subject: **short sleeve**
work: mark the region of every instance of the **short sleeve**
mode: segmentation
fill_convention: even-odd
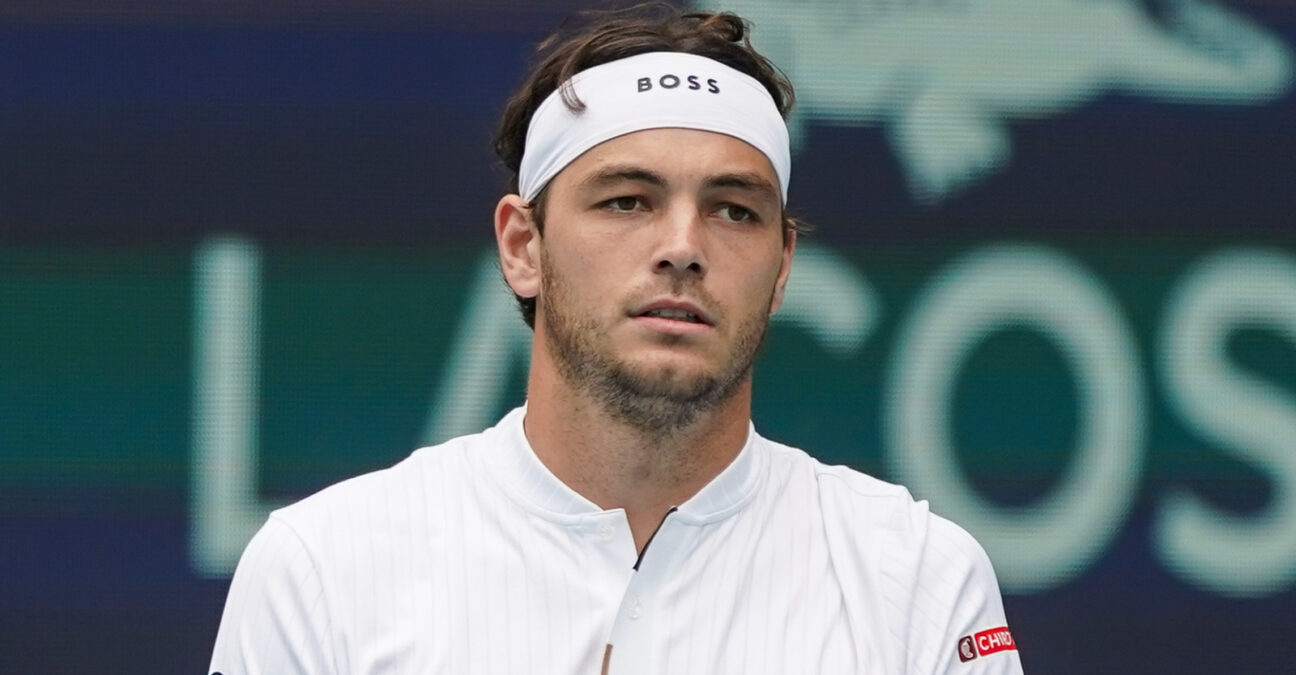
[[[330,626],[324,591],[315,562],[301,539],[291,527],[272,515],[247,546],[235,571],[217,637],[209,672],[227,675],[288,674],[323,674],[336,672],[329,636]]]
[[[1022,673],[1021,660],[1007,622],[997,581],[991,562],[981,546],[964,530],[945,519],[932,515],[919,564],[909,630],[908,673],[937,675],[1014,675]]]

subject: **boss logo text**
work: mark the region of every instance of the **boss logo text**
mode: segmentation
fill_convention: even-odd
[[[689,75],[682,78],[673,74],[666,74],[657,78],[655,82],[652,77],[642,77],[637,80],[637,92],[644,92],[652,90],[655,86],[664,89],[674,89],[683,85],[690,90],[701,90],[705,84],[707,92],[716,94],[721,92],[716,79],[710,77],[703,82],[697,75]]]

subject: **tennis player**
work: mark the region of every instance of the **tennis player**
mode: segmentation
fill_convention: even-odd
[[[345,481],[273,514],[247,547],[233,578],[210,672],[244,673],[615,673],[1019,673],[1021,668],[990,562],[976,541],[900,488],[843,467],[822,465],[802,451],[761,437],[750,420],[753,362],[792,268],[797,228],[786,212],[791,161],[785,119],[793,100],[791,85],[747,42],[747,28],[739,17],[658,8],[605,18],[553,39],[504,113],[496,151],[516,176],[515,190],[498,201],[494,221],[501,269],[535,335],[525,402],[490,429],[418,451],[395,467]]]

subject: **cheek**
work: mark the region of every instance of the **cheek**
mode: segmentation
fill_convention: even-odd
[[[614,278],[617,269],[608,265],[606,260],[590,252],[568,248],[559,253],[552,251],[546,256],[544,273],[550,288],[556,288],[561,293],[563,304],[569,306],[580,306],[588,308],[592,305],[611,298],[612,292],[610,280]]]
[[[759,288],[764,293],[771,291],[777,282],[783,265],[783,248],[764,248],[757,252],[752,252],[747,259],[748,264],[746,272],[752,285]]]
[[[777,269],[770,271],[763,266],[757,270],[754,266],[739,270],[729,278],[735,281],[730,290],[732,307],[736,310],[741,307],[743,313],[751,316],[769,314],[778,276]]]
[[[565,277],[573,280],[580,279],[587,285],[598,286],[614,286],[618,280],[625,280],[634,273],[637,266],[641,266],[643,247],[629,236],[592,236],[584,238],[563,241],[551,254]]]

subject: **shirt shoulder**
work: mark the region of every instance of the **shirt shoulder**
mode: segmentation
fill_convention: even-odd
[[[960,643],[983,632],[1001,630],[1011,644],[997,579],[987,553],[971,534],[952,521],[932,512],[926,500],[916,500],[907,488],[844,466],[826,465],[795,449],[772,442],[774,461],[801,468],[814,481],[834,569],[839,578],[855,634],[862,635],[860,649],[878,655],[876,663],[889,672],[922,673],[1010,674],[1022,672],[1015,646],[986,654],[960,658]]]
[[[434,447],[422,448],[391,467],[343,480],[295,503],[273,511],[245,549],[232,580],[213,653],[211,672],[269,673],[342,673],[357,654],[355,618],[362,599],[356,589],[366,588],[365,597],[385,607],[397,607],[402,592],[412,585],[408,575],[419,574],[411,551],[430,551],[441,538],[437,535],[443,521],[436,517],[443,504],[474,488],[466,456],[480,435],[457,438]],[[406,576],[392,574],[397,562]]]
[[[927,500],[917,500],[906,487],[880,479],[847,466],[823,464],[799,450],[783,446],[786,450],[800,454],[809,463],[826,517],[851,523],[862,543],[870,535],[887,537],[892,544],[902,545],[904,549],[916,551],[934,546],[971,560],[987,559],[983,548],[967,531],[950,520],[932,512]]]
[[[926,501],[916,501],[905,487],[882,480],[847,466],[824,464],[801,449],[761,438],[770,450],[772,471],[775,476],[799,476],[811,482],[826,517],[848,517],[857,527],[865,524],[870,531],[875,528],[897,532],[914,532],[920,530],[930,514]]]
[[[443,486],[461,486],[471,481],[471,467],[466,455],[482,435],[477,434],[452,439],[441,444],[418,449],[394,465],[340,481],[296,502],[271,512],[270,517],[287,525],[309,545],[354,532],[371,534],[399,526],[417,512],[433,507],[448,496]]]

